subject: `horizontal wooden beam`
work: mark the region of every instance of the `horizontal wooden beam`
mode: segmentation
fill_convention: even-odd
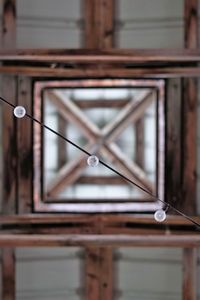
[[[159,79],[163,78],[190,77],[200,77],[200,67],[184,67],[148,68],[104,68],[78,68],[74,69],[68,68],[57,68],[43,67],[21,66],[0,66],[0,73],[8,74],[25,75],[35,77],[55,77],[59,78],[63,77],[68,78],[77,78],[75,77],[84,78],[90,77],[107,78],[150,78]]]
[[[196,247],[200,247],[200,234],[188,235],[125,235],[102,235],[98,234],[94,235],[85,235],[71,234],[53,235],[35,234],[29,235],[23,234],[19,235],[13,234],[6,234],[4,235],[0,235],[0,247],[58,247],[77,246],[84,247],[88,246],[109,247],[175,247],[180,248],[184,247],[191,248]]]
[[[123,215],[125,214],[103,214],[59,214],[59,218],[57,214],[25,214],[20,216],[21,215],[0,216],[0,225],[12,225],[16,224],[20,225],[25,224],[60,224],[69,223],[73,224],[75,223],[79,224],[90,223],[94,223],[101,222],[105,224],[127,223],[138,224],[155,224],[160,225],[154,219],[152,215],[147,215],[129,214]],[[193,226],[193,224],[188,220],[180,216],[168,215],[166,221],[161,225],[175,225],[179,226],[180,225]],[[200,222],[200,217],[191,216],[196,222]]]
[[[11,50],[7,51],[3,50],[0,51],[0,61],[30,61],[47,62],[68,63],[72,62],[85,63],[97,62],[120,63],[127,63],[140,62],[144,63],[149,62],[167,62],[165,63],[174,62],[200,62],[200,50],[196,49],[131,49],[109,49],[105,50],[87,49],[70,49],[66,50],[60,49],[19,49],[15,50]]]

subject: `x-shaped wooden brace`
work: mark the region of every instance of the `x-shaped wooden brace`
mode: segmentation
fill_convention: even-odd
[[[136,99],[130,101],[121,111],[115,119],[106,125],[103,129],[99,129],[78,107],[76,104],[69,99],[60,91],[48,91],[48,96],[52,103],[57,107],[59,112],[66,120],[71,122],[78,126],[84,135],[88,138],[89,142],[85,148],[89,153],[96,153],[97,151],[118,167],[121,172],[136,183],[141,185],[152,193],[153,191],[152,184],[147,177],[144,171],[121,151],[121,149],[113,142],[129,124],[137,121],[155,98],[155,94],[152,90],[142,91]],[[54,197],[67,186],[73,184],[80,176],[86,165],[85,153],[81,153],[78,158],[76,158],[65,164],[58,173],[55,180],[47,187],[47,196]]]

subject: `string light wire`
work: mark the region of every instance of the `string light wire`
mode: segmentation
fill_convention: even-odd
[[[158,197],[142,186],[138,184],[120,172],[103,161],[99,159],[99,163],[101,164],[122,178],[127,182],[128,182],[135,186],[144,192],[149,195],[154,199],[160,202],[164,205],[165,205],[166,209],[171,209],[178,214],[192,223],[200,230],[200,224],[191,217],[182,212],[169,203],[166,202]],[[42,127],[48,130],[59,137],[67,142],[84,153],[89,156],[93,155],[77,144],[67,138],[63,135],[53,129],[42,122],[38,120],[31,115],[26,112],[26,116],[33,121],[37,123]],[[5,103],[14,108],[17,107],[2,97],[0,97],[0,100]]]

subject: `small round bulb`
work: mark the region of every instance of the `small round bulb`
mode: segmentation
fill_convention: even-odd
[[[99,163],[99,158],[97,156],[93,155],[89,156],[87,160],[87,164],[92,167],[96,167]]]
[[[154,219],[158,222],[163,222],[166,218],[166,212],[164,210],[161,209],[157,210],[154,214]]]
[[[19,118],[23,118],[25,116],[26,112],[25,108],[22,106],[17,106],[14,108],[14,112],[13,112],[15,117]]]

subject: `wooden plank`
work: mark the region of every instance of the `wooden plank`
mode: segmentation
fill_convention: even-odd
[[[100,263],[101,261],[100,270],[100,297],[101,295],[100,299],[103,300],[109,300],[113,299],[113,279],[114,281],[113,274],[113,249],[111,248],[100,247]]]
[[[106,234],[107,235],[101,234],[92,235],[84,234],[68,234],[70,235],[64,234],[31,234],[33,235],[27,234],[8,234],[0,235],[0,247],[65,247],[70,246],[91,247],[95,246],[100,247],[175,247],[180,248],[185,247],[187,248],[200,247],[200,234],[186,235],[188,234],[180,235],[177,234],[171,235],[167,234],[163,235],[135,235],[113,234],[112,235]]]
[[[2,249],[2,300],[14,300],[16,299],[15,294],[15,257],[14,250],[11,248],[6,248],[6,247]]]
[[[91,248],[88,247],[84,250],[86,251],[85,258],[85,289],[86,293],[85,294],[85,300],[94,300],[92,299],[100,300],[100,291],[99,287],[100,275],[99,265],[100,263],[100,259],[99,255],[100,249],[95,247]]]
[[[84,9],[85,15],[84,13],[85,29],[85,35],[84,37],[85,47],[91,49],[99,49],[110,48],[113,46],[114,24],[114,1],[112,0],[85,0],[84,4]]]
[[[59,214],[59,218],[54,214],[35,214],[13,215],[6,216],[0,215],[0,225],[12,225],[16,224],[20,225],[27,224],[27,225],[34,224],[72,224],[76,223],[79,224],[94,223],[101,222],[105,224],[110,224],[110,225],[119,223],[124,224],[122,223],[137,224],[149,224],[163,225],[157,223],[151,215],[135,214],[104,214]],[[165,222],[166,225],[175,225],[194,226],[190,221],[180,216],[170,215],[169,214]],[[194,216],[192,217],[195,221],[200,223],[200,217]]]
[[[26,118],[22,118],[24,119],[17,120],[17,133],[16,131],[17,139],[18,163],[18,190],[17,188],[18,195],[18,199],[21,199],[18,202],[18,213],[27,213],[31,212],[32,202],[32,184],[33,176],[32,171],[33,167],[32,166],[33,162],[32,151],[32,122]],[[32,115],[32,110],[31,87],[31,82],[30,78],[24,76],[20,76],[18,80],[18,105],[24,106],[28,114]]]
[[[197,145],[197,141],[196,137],[197,131],[197,109],[198,91],[197,80],[192,78],[184,79],[183,86],[183,92],[182,127],[182,140],[183,138],[182,146],[184,150],[182,160],[183,164],[182,173],[182,195],[183,201],[181,207],[186,213],[191,214],[195,214],[196,210],[196,175],[197,155],[196,151]],[[185,0],[185,47],[189,49],[197,49],[198,45],[198,0]]]
[[[2,144],[3,152],[2,156],[3,168],[3,184],[2,207],[3,213],[7,213],[11,214],[16,211],[16,200],[17,172],[17,160],[16,135],[15,133],[16,129],[16,125],[11,108],[4,104],[2,107],[2,113],[3,135]],[[2,30],[2,48],[9,49],[15,46],[16,32],[16,4],[15,0],[10,1],[8,0],[3,0]],[[17,86],[16,77],[12,75],[4,75],[2,78],[2,96],[10,101],[14,105],[16,105],[16,94]]]
[[[0,73],[8,74],[25,75],[35,77],[47,77],[64,78],[62,77],[71,78],[85,78],[89,77],[108,78],[133,78],[133,77],[141,79],[142,78],[149,78],[161,80],[159,79],[164,78],[175,78],[179,77],[188,78],[189,76],[194,77],[200,77],[200,67],[174,67],[152,68],[154,69],[148,68],[112,68],[77,68],[73,69],[61,68],[36,67],[30,66],[0,66]]]
[[[161,63],[183,62],[181,63],[194,62],[200,62],[200,49],[161,49],[157,48],[155,49],[106,49],[102,50],[94,49],[59,49],[19,49],[4,51],[6,50],[0,50],[0,61],[32,61],[39,62],[62,63],[97,63],[101,62],[106,63],[118,63],[116,64],[125,63],[136,63],[140,62],[144,64],[147,63],[153,63],[154,64],[158,62]]]
[[[100,108],[121,108],[128,104],[131,99],[129,98],[125,98],[123,99],[99,99],[91,100],[83,99],[85,100],[72,99],[77,106],[82,109]]]
[[[181,79],[170,79],[167,83],[167,87],[166,116],[166,154],[167,152],[165,163],[166,163],[165,182],[165,193],[166,201],[178,208],[181,204],[182,199],[181,196],[181,188],[182,158],[181,160],[182,155],[181,132],[181,104],[182,100],[181,89]]]
[[[185,300],[196,300],[197,294],[197,249],[185,248],[183,250],[183,295],[182,299]]]
[[[85,281],[86,287],[86,299],[89,300],[97,299],[98,300],[112,300],[112,291],[113,285],[112,283],[113,279],[112,256],[112,248],[96,247],[86,247],[86,260],[85,264],[86,282]]]

